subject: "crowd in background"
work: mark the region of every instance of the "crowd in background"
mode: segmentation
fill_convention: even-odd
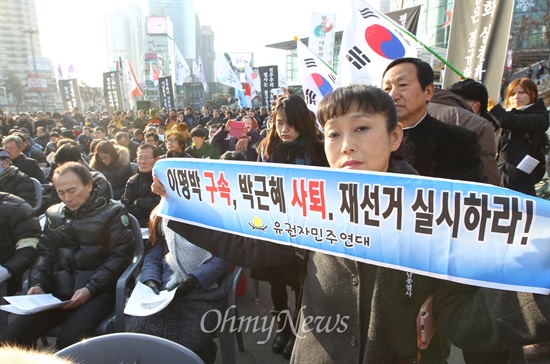
[[[320,285],[319,290],[303,292],[305,270],[284,252],[248,257],[241,251],[217,252],[219,241],[198,228],[178,226],[158,217],[151,219],[160,200],[152,174],[154,163],[164,157],[227,159],[338,168],[349,168],[489,183],[535,196],[534,186],[545,173],[547,149],[548,110],[538,96],[536,84],[527,78],[512,82],[506,91],[505,106],[498,105],[490,99],[484,86],[472,80],[461,81],[447,90],[434,90],[432,67],[416,58],[393,61],[385,71],[382,89],[354,87],[338,90],[324,101],[317,116],[311,113],[302,98],[287,91],[269,107],[230,109],[156,109],[82,113],[77,107],[69,112],[2,113],[0,161],[0,191],[18,195],[31,206],[35,203],[32,188],[25,180],[31,177],[42,183],[46,198],[37,215],[61,201],[74,213],[84,202],[70,206],[61,183],[73,174],[83,173],[75,163],[89,171],[82,179],[87,199],[100,193],[120,202],[146,228],[149,223],[153,238],[144,267],[159,268],[154,275],[146,271],[144,283],[156,292],[160,289],[177,289],[188,305],[193,299],[210,300],[211,306],[202,305],[185,308],[195,316],[186,318],[176,306],[146,320],[132,320],[130,328],[139,332],[164,333],[169,339],[189,346],[207,362],[216,360],[211,338],[204,338],[196,329],[167,334],[167,327],[178,321],[178,327],[188,327],[208,307],[214,307],[227,295],[229,264],[225,259],[252,267],[252,277],[270,282],[273,315],[277,317],[278,328],[271,351],[299,360],[329,361],[341,353],[352,362],[370,358],[377,362],[387,362],[388,351],[381,345],[370,346],[367,336],[402,351],[396,362],[405,362],[416,355],[415,323],[409,320],[407,330],[394,335],[386,335],[401,324],[397,317],[412,318],[432,290],[443,308],[460,312],[459,301],[471,303],[455,286],[448,288],[456,302],[448,303],[439,282],[416,278],[424,292],[409,303],[373,288],[377,284],[403,284],[406,273],[314,253],[303,257],[310,268],[318,267],[321,276],[305,275],[306,286]],[[300,352],[293,354],[296,338],[290,328],[298,323],[299,303],[288,304],[287,285],[294,289],[318,316],[340,305],[379,331],[367,333],[356,319],[351,326],[364,338],[357,350],[340,350],[347,345],[357,347],[357,337],[308,337],[299,344]],[[476,350],[463,352],[467,363],[483,362],[484,358],[509,358],[511,346],[534,343],[532,337],[500,349],[497,344],[483,354],[465,331],[455,333]],[[6,264],[9,259],[0,255],[0,282],[22,273]],[[439,360],[445,357],[443,337],[438,334],[437,341],[425,354]],[[528,355],[550,355],[550,343],[538,343],[525,348]],[[528,172],[518,165],[527,154],[539,160],[539,166]],[[352,279],[350,287],[348,270],[354,279],[365,282],[358,292]],[[494,297],[494,292],[480,290],[473,294]],[[18,265],[28,267],[32,257],[28,256]],[[336,278],[325,277],[322,268],[336,274]],[[332,303],[327,306],[315,306],[316,299]],[[193,234],[204,237],[198,242],[189,243]],[[399,313],[384,310],[396,303]],[[366,116],[370,128],[356,121]],[[39,239],[34,225],[29,239]],[[288,308],[296,313],[292,316],[280,316]],[[259,263],[271,257],[275,266]],[[217,291],[203,292],[217,282]],[[452,317],[446,317],[450,327],[455,327]],[[359,306],[354,294],[365,301]],[[355,161],[341,157],[358,155]],[[359,142],[353,146],[349,141],[354,138]],[[390,315],[397,320],[390,326]],[[338,289],[350,291],[345,296]]]

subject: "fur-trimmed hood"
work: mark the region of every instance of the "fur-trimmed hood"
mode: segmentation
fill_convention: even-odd
[[[119,157],[119,162],[117,163],[121,166],[127,166],[130,162],[129,152],[128,148],[125,147],[117,144],[113,144],[116,150]]]

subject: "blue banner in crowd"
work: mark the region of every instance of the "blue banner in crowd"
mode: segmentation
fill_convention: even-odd
[[[550,294],[550,201],[540,199],[489,185],[405,175],[274,164],[192,159],[164,159],[155,164],[154,173],[164,185],[169,197],[162,202],[161,214],[175,220],[281,244],[296,246],[358,261],[478,286],[544,294]]]

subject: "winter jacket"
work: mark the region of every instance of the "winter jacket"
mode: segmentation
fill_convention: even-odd
[[[497,163],[501,176],[501,186],[509,188],[513,190],[535,196],[534,184],[539,181],[534,181],[533,173],[528,174],[516,168],[518,165],[528,154],[537,159],[536,151],[537,147],[543,140],[545,131],[549,128],[549,115],[542,99],[538,99],[535,103],[528,107],[520,110],[514,109],[507,111],[500,105],[496,105],[489,113],[500,127],[497,133],[497,143],[498,150],[497,159]],[[540,163],[544,163],[543,159]]]
[[[7,192],[22,198],[26,201],[29,205],[34,206],[36,201],[36,196],[33,183],[29,176],[21,172],[18,168],[14,166],[9,166],[0,176],[0,191]]]
[[[215,148],[211,145],[205,142],[199,150],[194,143],[192,146],[185,148],[185,152],[195,158],[200,158],[219,159],[220,155],[217,149]]]
[[[139,172],[128,179],[121,201],[126,207],[128,211],[138,219],[141,227],[147,227],[151,211],[160,201],[160,197],[151,191],[151,186],[153,181],[152,176],[152,172],[146,173]]]
[[[110,183],[113,193],[113,199],[120,200],[124,192],[126,184],[130,177],[134,175],[134,172],[130,163],[129,156],[129,152],[127,148],[121,146],[115,145],[119,158],[118,163],[112,163],[108,166],[101,166],[98,164],[91,163],[91,167],[102,173]]]
[[[481,147],[481,160],[488,183],[498,186],[500,185],[500,175],[497,168],[496,161],[496,144],[494,134],[494,127],[488,120],[474,113],[468,103],[459,96],[449,91],[440,89],[436,89],[433,97],[431,101],[428,105],[428,112],[435,118],[445,123],[462,127],[473,131],[478,135],[478,139]]]
[[[404,137],[405,161],[411,165],[422,176],[477,182],[485,182],[486,179],[480,157],[480,146],[477,135],[473,132],[464,128],[444,123],[427,114],[424,118],[414,126],[404,129]]]
[[[19,156],[12,160],[12,164],[18,168],[22,172],[31,177],[35,178],[42,183],[46,183],[45,175],[43,171],[39,166],[37,161],[31,158],[27,158],[22,152]]]
[[[114,298],[116,283],[122,273],[130,263],[134,254],[134,235],[130,227],[128,212],[122,204],[112,201],[106,184],[99,185],[94,184],[90,197],[77,211],[70,211],[63,202],[51,207],[46,211],[46,222],[43,235],[38,244],[38,258],[30,273],[29,287],[40,286],[44,292],[52,294],[62,300],[70,299],[75,291],[86,286],[93,296],[104,294]]]
[[[449,337],[455,345],[474,351],[496,351],[519,345],[550,340],[550,297],[538,295],[488,289],[462,285],[425,276],[354,261],[317,252],[309,252],[305,276],[301,317],[297,325],[298,333],[291,361],[297,363],[445,363],[450,349],[444,338]],[[258,267],[285,264],[295,260],[295,248],[207,229],[171,220],[168,226],[191,242],[222,258],[243,267]],[[438,329],[427,350],[418,350],[416,320],[421,304],[434,293],[433,307]],[[389,173],[408,174],[416,172],[404,162],[390,161]]]
[[[34,261],[37,255],[36,246],[41,235],[41,228],[38,219],[34,214],[30,205],[21,198],[8,193],[0,192],[0,264],[9,271],[11,277],[8,281],[8,294],[12,295],[21,290],[21,279],[22,275],[31,265]]]
[[[22,151],[28,158],[31,158],[35,160],[40,164],[38,165],[42,164],[48,166],[50,165],[46,159],[46,155],[40,150],[36,147],[33,146],[29,143],[26,148]]]

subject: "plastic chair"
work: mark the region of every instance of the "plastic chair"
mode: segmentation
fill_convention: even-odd
[[[35,193],[36,201],[35,206],[33,207],[33,211],[38,217],[38,212],[41,210],[43,202],[42,184],[36,179],[32,177],[30,177],[31,180],[33,184]]]
[[[115,307],[111,313],[93,330],[92,336],[102,335],[115,332],[124,332],[126,328],[124,310],[127,298],[132,289],[129,286],[134,284],[139,273],[144,254],[144,245],[138,220],[133,215],[129,214],[130,225],[135,237],[135,247],[134,258],[130,264],[118,279],[116,287],[116,300]],[[57,337],[60,330],[60,325],[49,331],[45,337]],[[28,291],[28,281],[26,279],[23,292]],[[45,338],[42,338],[43,343],[46,342]]]
[[[149,364],[168,363],[204,364],[200,357],[187,348],[166,339],[150,335],[135,333],[114,333],[88,339],[72,345],[56,353],[55,355],[82,363],[97,363],[108,364],[131,363]]]
[[[130,162],[131,167],[134,174],[138,173],[138,166],[136,162]]]

